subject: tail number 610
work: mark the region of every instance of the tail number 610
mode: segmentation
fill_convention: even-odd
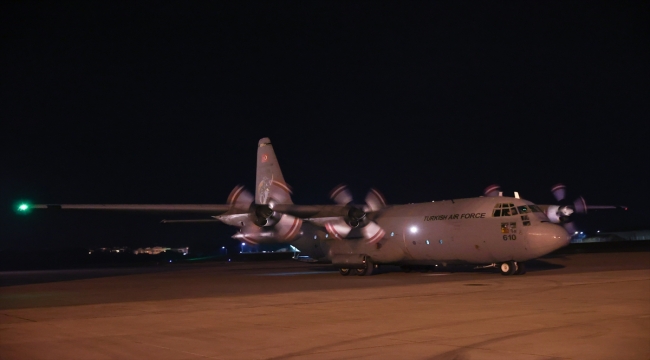
[[[504,241],[511,240],[516,240],[516,235],[512,234],[508,235],[503,235],[503,239]]]

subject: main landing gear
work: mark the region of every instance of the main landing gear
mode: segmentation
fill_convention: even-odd
[[[526,273],[525,265],[522,261],[521,263],[513,261],[508,261],[501,264],[499,268],[502,275],[522,275]]]
[[[351,274],[352,274],[360,276],[371,276],[374,270],[377,266],[368,257],[365,262],[365,267],[361,268],[349,269],[351,268],[339,268],[340,275],[347,276]]]

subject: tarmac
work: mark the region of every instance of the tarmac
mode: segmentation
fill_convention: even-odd
[[[279,261],[183,264],[146,268],[13,272],[0,272],[0,359],[396,359],[650,359],[650,251],[556,255],[528,263],[528,273],[522,276],[502,276],[496,270],[438,269],[432,272],[401,272],[397,267],[384,267],[370,277],[342,276],[329,266],[285,260]]]

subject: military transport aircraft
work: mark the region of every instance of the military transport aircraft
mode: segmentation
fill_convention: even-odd
[[[181,212],[205,214],[204,218],[193,220],[162,220],[167,223],[218,221],[240,228],[233,238],[255,244],[266,243],[288,243],[300,250],[300,254],[319,262],[328,262],[339,268],[342,275],[370,275],[376,267],[382,264],[400,265],[407,271],[416,266],[463,264],[499,268],[503,275],[525,274],[524,262],[547,254],[569,243],[569,236],[563,227],[553,223],[539,206],[518,197],[488,196],[401,205],[387,205],[379,192],[373,189],[369,192],[363,206],[354,203],[347,187],[340,185],[330,194],[334,204],[324,205],[297,205],[292,202],[290,189],[285,182],[269,138],[263,138],[258,142],[255,196],[239,185],[231,192],[226,204],[196,204],[174,205],[142,204],[90,204],[32,205],[34,209],[123,210],[140,211]],[[23,204],[22,211],[29,209]]]

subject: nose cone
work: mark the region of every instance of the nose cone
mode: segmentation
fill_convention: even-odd
[[[528,230],[527,237],[528,246],[530,251],[536,254],[536,257],[542,256],[569,244],[570,238],[565,229],[558,225],[550,223],[541,223],[533,226]]]

